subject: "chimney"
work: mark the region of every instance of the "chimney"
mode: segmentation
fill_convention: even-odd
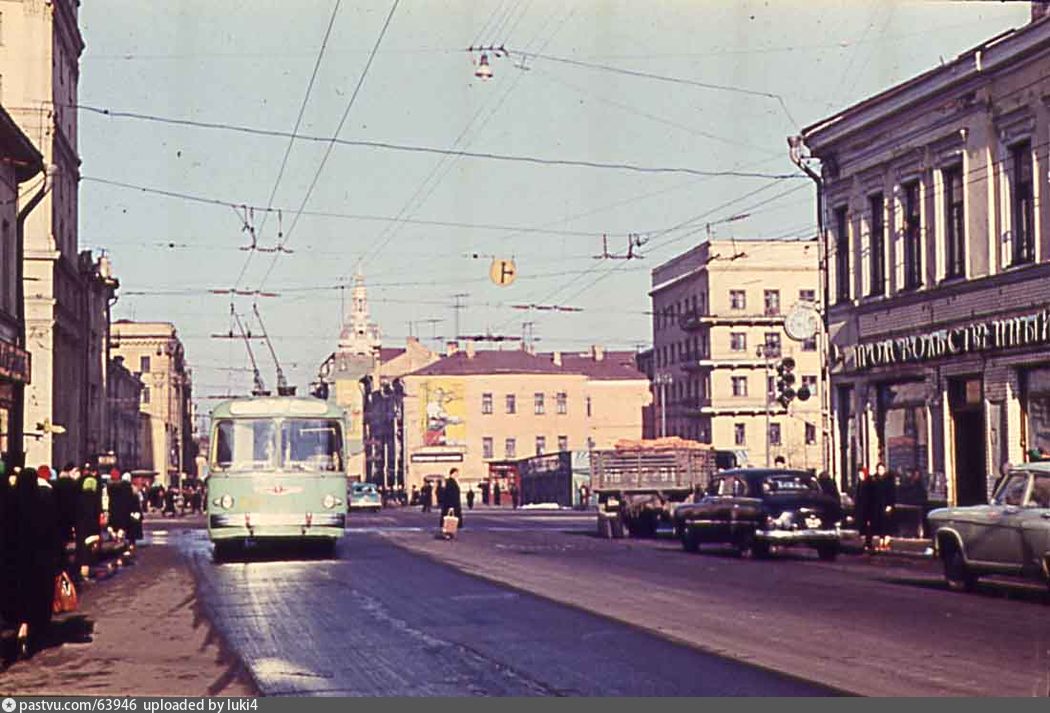
[[[552,357],[552,361],[555,366],[562,367],[562,356],[560,351],[554,351]]]
[[[1031,22],[1036,22],[1050,15],[1050,0],[1034,0],[1030,3],[1031,11]]]
[[[475,345],[475,341],[472,339],[466,339],[465,342],[465,348],[466,354],[468,359],[473,359],[476,354]]]
[[[454,341],[450,341],[446,343],[446,357],[451,357],[455,355],[458,351],[458,342]]]
[[[601,345],[592,345],[592,356],[595,361],[602,361],[604,358],[604,349]]]

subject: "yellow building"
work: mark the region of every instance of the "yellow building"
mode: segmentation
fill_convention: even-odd
[[[790,467],[820,468],[823,459],[820,381],[821,363],[820,340],[794,341],[784,332],[785,316],[797,303],[815,304],[818,285],[818,247],[816,241],[716,240],[703,243],[653,270],[651,295],[654,315],[652,364],[655,404],[651,436],[675,435],[707,443],[721,449],[745,451],[749,464],[762,466],[768,460],[783,456]],[[795,359],[795,390],[805,383],[810,393],[808,400],[794,399],[786,409],[775,401],[778,376],[774,366],[783,356]]]
[[[454,343],[444,358],[404,377],[404,426],[407,461],[406,487],[419,486],[428,477],[446,476],[451,467],[459,467],[463,489],[477,486],[488,473],[488,462],[530,457],[542,453],[611,447],[616,440],[642,436],[642,410],[650,401],[648,381],[634,364],[634,352],[606,352],[598,345],[585,354],[554,353],[536,354],[520,350],[476,350],[469,341],[461,351]]]

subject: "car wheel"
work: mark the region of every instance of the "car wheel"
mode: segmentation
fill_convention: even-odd
[[[976,587],[977,577],[967,568],[961,549],[953,544],[943,555],[945,578],[950,588],[957,591],[971,591]]]
[[[839,553],[839,546],[836,544],[824,544],[816,547],[817,553],[820,560],[829,562],[835,560]]]
[[[691,527],[685,526],[682,531],[681,541],[684,550],[691,553],[696,553],[699,549],[699,541],[695,533]]]
[[[750,544],[749,549],[752,557],[756,559],[765,559],[770,556],[771,548],[769,543],[764,541],[754,541]]]

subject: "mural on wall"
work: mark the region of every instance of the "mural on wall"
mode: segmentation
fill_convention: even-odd
[[[466,407],[463,382],[458,379],[437,379],[424,382],[421,386],[422,401],[425,405],[423,416],[424,446],[464,446],[466,442],[466,432],[465,417]]]

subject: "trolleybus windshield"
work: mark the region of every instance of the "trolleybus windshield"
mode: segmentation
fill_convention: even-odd
[[[326,419],[285,419],[279,422],[273,419],[260,418],[256,419],[222,419],[216,425],[215,468],[226,472],[275,470],[279,469],[339,472],[342,468],[342,430],[338,420]]]

